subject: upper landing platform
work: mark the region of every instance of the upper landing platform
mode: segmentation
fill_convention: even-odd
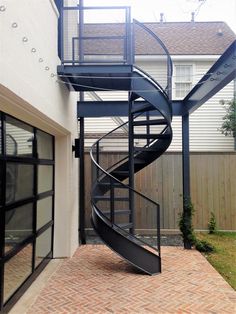
[[[62,65],[58,66],[57,71],[60,78],[62,80],[66,83],[69,89],[75,91],[101,91],[120,90],[125,91],[130,90],[131,79],[133,69],[133,65],[110,65],[104,64],[106,65]]]
[[[142,43],[148,35],[155,46],[155,51],[163,60],[166,70],[166,79],[162,81],[157,78],[157,82],[165,90],[169,92],[171,97],[172,63],[170,55],[165,45],[156,34],[145,25],[135,20],[131,21],[130,9],[127,7],[84,7],[82,0],[79,6],[73,7],[62,7],[60,12],[59,35],[59,53],[61,61],[61,65],[57,68],[59,78],[64,81],[70,90],[79,91],[111,91],[115,90],[126,91],[131,90],[131,81],[133,70],[133,64],[135,67],[135,55],[137,55],[139,45],[136,40],[139,34]],[[183,115],[190,114],[198,108],[236,77],[236,39],[227,49],[211,68],[193,88],[185,98],[179,102],[178,109],[178,115]],[[123,15],[123,19],[121,23],[106,24],[94,21],[92,25],[86,18],[92,10],[105,10],[108,12],[115,10]],[[93,15],[99,17],[101,14]],[[105,15],[109,17],[109,12]],[[148,73],[144,76],[150,76]]]

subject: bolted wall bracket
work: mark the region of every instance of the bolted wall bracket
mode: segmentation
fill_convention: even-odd
[[[75,152],[75,158],[80,158],[80,139],[78,138],[79,139],[75,139],[75,143],[76,144],[72,145],[72,152]]]

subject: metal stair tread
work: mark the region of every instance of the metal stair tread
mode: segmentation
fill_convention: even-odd
[[[135,134],[134,133],[133,138],[138,139],[168,139],[170,138],[170,134]]]
[[[131,213],[130,210],[124,210],[120,209],[122,210],[114,210],[114,214],[117,215],[126,215]],[[105,215],[109,215],[112,213],[109,211],[104,211],[103,214]]]
[[[93,196],[93,199],[98,200],[109,200],[112,198],[109,196]],[[127,197],[122,197],[116,196],[118,197],[114,197],[114,200],[125,201],[129,201],[129,198]]]
[[[116,225],[123,229],[127,229],[132,227],[133,225],[133,223],[120,223]]]
[[[127,189],[129,188],[125,185],[123,185],[117,182],[109,183],[111,182],[99,182],[99,185],[104,186],[112,186],[116,188],[122,188]]]
[[[132,114],[147,111],[156,110],[156,109],[153,105],[149,104],[145,104],[147,105],[141,105],[134,107],[131,111]]]
[[[134,147],[134,151],[137,152],[158,152],[158,149],[153,147]]]
[[[153,120],[145,120],[133,121],[133,126],[139,126],[154,125],[166,125],[167,123],[166,119],[155,119]]]
[[[144,159],[138,158],[134,158],[134,164],[146,164],[146,161]]]
[[[116,171],[117,170],[112,171],[111,175],[112,174],[113,175],[125,175],[129,174],[129,171],[127,170],[118,170]]]

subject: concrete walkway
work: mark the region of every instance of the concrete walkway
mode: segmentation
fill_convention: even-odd
[[[73,258],[62,261],[52,261],[44,272],[48,275],[41,274],[34,284],[12,310],[10,314],[45,314],[49,313],[64,314],[72,314],[123,313],[132,314],[161,313],[165,314],[170,313],[217,313],[221,314],[226,313],[232,314],[236,312],[236,293],[213,268],[200,253],[194,250],[186,251],[179,247],[162,247],[162,253],[163,273],[153,277],[134,272],[132,267],[103,245],[87,245],[79,248]]]

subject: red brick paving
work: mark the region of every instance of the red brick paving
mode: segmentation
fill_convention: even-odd
[[[79,248],[73,257],[65,261],[56,273],[52,276],[47,285],[42,291],[33,306],[28,310],[27,314],[45,314],[49,313],[66,314],[102,314],[106,313],[127,314],[138,313],[142,314],[155,313],[161,314],[176,313],[196,313],[200,314],[211,313],[227,313],[231,314],[236,313],[236,293],[213,268],[198,251],[187,251],[177,247],[162,247],[162,253],[163,273],[153,277],[134,272],[132,267],[105,246],[99,245],[87,245]]]

